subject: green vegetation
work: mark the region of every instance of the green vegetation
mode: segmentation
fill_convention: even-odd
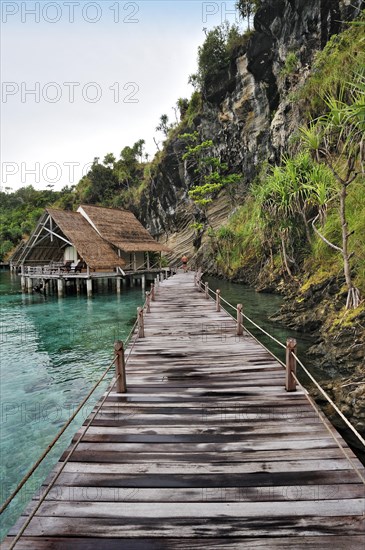
[[[30,234],[43,211],[45,207],[48,207],[72,193],[72,189],[67,187],[58,193],[51,190],[35,190],[32,186],[26,186],[12,193],[0,192],[0,261],[4,261],[19,242]]]
[[[298,68],[298,65],[299,61],[296,53],[294,52],[289,52],[285,60],[285,63],[283,68],[282,69],[280,74],[284,77],[292,75]]]
[[[348,292],[346,308],[357,308],[360,302],[360,294],[358,289],[354,286],[352,278],[351,259],[352,254],[349,250],[349,239],[353,235],[353,231],[348,221],[348,211],[347,198],[349,187],[356,179],[360,172],[364,173],[365,154],[364,149],[365,121],[365,79],[362,75],[358,75],[355,81],[349,84],[349,92],[341,88],[338,99],[334,96],[327,96],[326,103],[328,112],[302,131],[303,143],[315,156],[320,166],[324,164],[330,168],[338,184],[339,214],[341,225],[341,245],[335,244],[323,236],[315,226],[318,216],[313,220],[312,225],[316,233],[328,246],[341,253],[343,260],[343,266]]]
[[[365,64],[364,32],[365,12],[363,12],[359,20],[339,35],[333,35],[324,48],[316,54],[311,75],[304,85],[296,94],[296,99],[301,101],[303,111],[307,112],[309,117],[314,118],[323,114],[326,109],[325,98],[330,94],[337,96],[345,82],[351,82],[363,71]]]
[[[214,156],[214,144],[212,140],[206,140],[201,142],[198,132],[179,136],[186,144],[185,148],[186,150],[181,159],[186,162],[186,168],[189,173],[193,174],[192,179],[192,185],[188,194],[195,204],[201,209],[199,215],[206,221],[208,221],[206,209],[218,194],[221,189],[229,185],[237,184],[243,177],[239,174],[228,174],[228,164],[221,162],[220,157]],[[204,226],[199,219],[194,225],[196,231],[202,231]]]
[[[251,20],[256,11],[260,5],[260,0],[237,0],[236,5],[236,7],[239,11],[241,15],[244,20],[247,20],[248,30],[250,30],[251,24]]]
[[[243,206],[238,209],[224,228],[217,232],[221,252],[217,260],[221,270],[231,277],[243,268],[270,266],[270,271],[277,277],[295,278],[299,283],[305,280],[304,289],[321,280],[336,277],[345,281],[342,292],[347,292],[346,308],[358,309],[361,298],[365,293],[365,183],[364,176],[365,154],[364,144],[365,126],[365,96],[363,24],[352,26],[339,36],[332,39],[323,52],[317,55],[314,73],[301,91],[301,99],[307,105],[308,125],[302,128],[297,143],[295,156],[283,158],[279,166],[265,167],[251,188]],[[286,65],[288,72],[295,62],[294,57]],[[344,73],[348,80],[344,87]],[[312,114],[318,115],[315,120],[311,119]]]
[[[207,32],[205,41],[198,49],[198,72],[189,77],[189,82],[195,87],[196,91],[202,91],[206,85],[207,79],[212,80],[224,70],[228,68],[232,55],[235,49],[246,44],[250,32],[244,34],[240,33],[238,25],[230,25],[227,21],[218,26]]]

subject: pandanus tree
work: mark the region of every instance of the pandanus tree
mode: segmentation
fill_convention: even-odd
[[[303,152],[292,158],[284,157],[282,165],[272,167],[264,179],[264,183],[253,188],[253,193],[260,205],[268,236],[268,242],[272,243],[273,239],[279,239],[283,266],[288,274],[292,276],[291,265],[295,264],[294,254],[289,253],[295,240],[294,235],[305,238],[310,246],[312,239],[310,221],[314,218],[319,216],[324,219],[327,206],[334,194],[334,179],[329,169],[313,160],[309,153]]]
[[[349,227],[346,206],[349,187],[357,177],[364,177],[365,147],[365,76],[359,76],[356,82],[348,85],[350,90],[343,89],[338,97],[330,96],[326,97],[327,113],[316,120],[307,127],[301,129],[302,142],[318,161],[328,166],[337,181],[338,191],[339,209],[342,237],[342,244],[331,243],[320,231],[316,226],[319,215],[312,222],[313,228],[317,235],[329,246],[342,255],[344,272],[348,293],[346,305],[347,309],[359,307],[360,299],[360,291],[354,286],[351,264],[352,253],[349,249],[349,240],[353,232]]]

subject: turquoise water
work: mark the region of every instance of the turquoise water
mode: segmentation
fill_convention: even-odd
[[[0,464],[1,502],[3,502],[42,453],[113,359],[113,345],[115,340],[127,337],[135,321],[136,308],[144,302],[141,288],[124,290],[120,296],[111,291],[97,294],[91,299],[82,296],[68,296],[62,299],[35,294],[21,294],[19,278],[4,272],[0,272],[0,305],[1,309],[0,330],[1,353],[0,357],[1,377],[0,395],[1,399],[1,455]],[[91,412],[93,406],[112,378],[112,371],[78,416],[58,444],[3,515],[1,529],[1,538],[13,524],[69,443],[73,434]]]

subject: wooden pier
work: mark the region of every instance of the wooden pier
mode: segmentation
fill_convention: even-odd
[[[161,284],[144,323],[145,338],[137,338],[127,365],[127,393],[119,395],[113,389],[68,462],[55,485],[16,545],[16,549],[98,550],[187,549],[229,548],[233,549],[280,548],[363,549],[365,545],[364,524],[364,468],[328,421],[316,411],[304,389],[288,393],[285,389],[285,369],[246,332],[238,336],[235,321],[223,311],[217,313],[215,303],[194,287],[193,274],[180,273]],[[27,516],[22,516],[3,544],[8,548]],[[67,455],[66,450],[50,478],[62,465]],[[36,497],[28,508],[27,513],[38,503]]]

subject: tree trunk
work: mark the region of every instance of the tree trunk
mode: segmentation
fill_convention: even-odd
[[[355,288],[352,281],[350,264],[349,260],[348,243],[349,236],[348,231],[348,226],[346,214],[347,185],[343,182],[340,195],[340,215],[342,231],[342,252],[344,267],[344,273],[346,282],[348,289],[348,295],[346,308],[349,309],[358,307],[360,300],[359,292],[357,288]]]
[[[305,227],[306,237],[309,244],[311,244],[312,243],[311,236],[309,229],[309,226],[308,221],[306,217],[305,211],[303,210],[302,209],[301,213],[304,223]]]
[[[287,272],[291,278],[293,277],[288,263],[288,259],[286,251],[285,243],[285,239],[283,234],[281,234],[282,252],[283,261]]]

